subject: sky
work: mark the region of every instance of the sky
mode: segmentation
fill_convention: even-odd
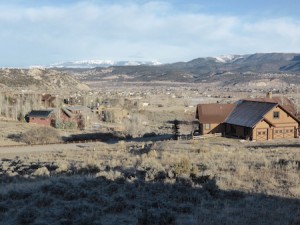
[[[164,63],[187,61],[200,57],[209,57],[233,54],[244,54],[277,52],[300,53],[300,5],[299,0],[199,0],[163,0],[159,1],[143,0],[12,0],[8,1],[0,1],[0,67],[26,67],[34,65],[48,65],[60,62],[83,60],[113,60],[117,61],[128,60],[148,61],[155,60]]]

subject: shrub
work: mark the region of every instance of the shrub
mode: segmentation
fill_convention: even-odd
[[[30,207],[23,209],[17,216],[17,220],[18,224],[25,225],[29,224],[28,225],[33,223],[37,217],[37,212],[33,209]]]
[[[48,171],[47,167],[42,167],[40,168],[39,168],[36,170],[35,171],[33,174],[35,176],[49,176],[50,174],[49,169]]]
[[[21,140],[26,143],[29,144],[46,144],[59,142],[61,139],[57,130],[53,128],[49,127],[38,127],[40,128],[35,128],[28,131],[22,134]]]
[[[9,206],[3,203],[0,203],[0,214],[3,213],[7,212],[8,210],[9,212]]]
[[[46,195],[40,194],[42,195],[37,195],[39,196],[35,197],[35,205],[39,208],[43,208],[51,206],[52,202],[53,204],[54,199],[51,197]]]
[[[142,213],[138,218],[138,220],[137,224],[140,225],[171,225],[175,224],[176,221],[175,216],[172,212],[168,211],[163,211],[158,214],[154,213],[154,212],[147,209],[143,209],[142,212]]]
[[[189,159],[186,158],[182,158],[180,162],[177,164],[175,164],[174,173],[175,171],[176,176],[177,176],[184,174],[189,174],[191,170],[191,164],[189,160]]]

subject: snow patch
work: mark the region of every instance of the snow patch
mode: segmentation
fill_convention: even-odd
[[[226,63],[233,62],[239,59],[241,59],[244,57],[237,55],[223,55],[215,57],[214,58],[216,62]]]
[[[52,64],[48,66],[45,67],[47,68],[51,68],[55,67],[58,68],[90,68],[101,67],[120,66],[128,66],[147,65],[159,65],[163,64],[156,60],[150,61],[122,61],[104,60],[80,60],[76,61],[62,62]]]

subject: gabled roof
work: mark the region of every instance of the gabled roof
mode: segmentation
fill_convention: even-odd
[[[239,103],[226,120],[225,122],[229,124],[238,125],[252,128],[253,127],[260,121],[265,117],[263,116],[273,108],[279,104],[272,102],[267,102],[249,101],[243,100],[243,101]]]
[[[197,105],[196,117],[199,121],[201,123],[223,123],[230,114],[232,111],[236,106],[235,104],[219,104],[216,103],[212,104],[201,104]]]
[[[291,100],[286,97],[282,96],[273,96],[275,97],[267,98],[269,97],[263,98],[247,98],[239,101],[247,100],[245,101],[250,101],[267,102],[278,103],[280,105],[287,111],[293,115],[295,115],[297,114],[297,110],[296,110],[295,106]]]
[[[69,117],[72,117],[73,113],[72,115],[72,111],[71,113],[67,108],[61,108],[64,113]]]
[[[53,110],[32,110],[28,115],[29,117],[44,118],[48,118],[53,112]]]

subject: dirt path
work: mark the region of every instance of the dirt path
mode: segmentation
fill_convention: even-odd
[[[105,143],[103,142],[90,142],[88,143],[79,143],[57,144],[40,145],[16,146],[10,146],[0,147],[0,160],[3,155],[10,154],[29,153],[46,152],[53,151],[74,150],[82,150],[88,148],[94,148],[94,147]],[[125,142],[138,142],[157,141],[168,140],[173,136],[171,135],[168,134],[164,135],[159,135],[155,137],[141,138],[136,138],[125,140]],[[106,142],[106,144],[115,144],[119,142],[117,141],[113,141],[109,142]]]
[[[97,143],[93,142],[95,143],[80,143],[60,144],[43,145],[31,146],[24,146],[4,147],[0,147],[0,159],[2,154],[9,154],[11,153],[13,154],[22,153],[42,152],[49,151],[60,151],[69,149],[76,150],[82,150],[82,149],[95,146]]]

